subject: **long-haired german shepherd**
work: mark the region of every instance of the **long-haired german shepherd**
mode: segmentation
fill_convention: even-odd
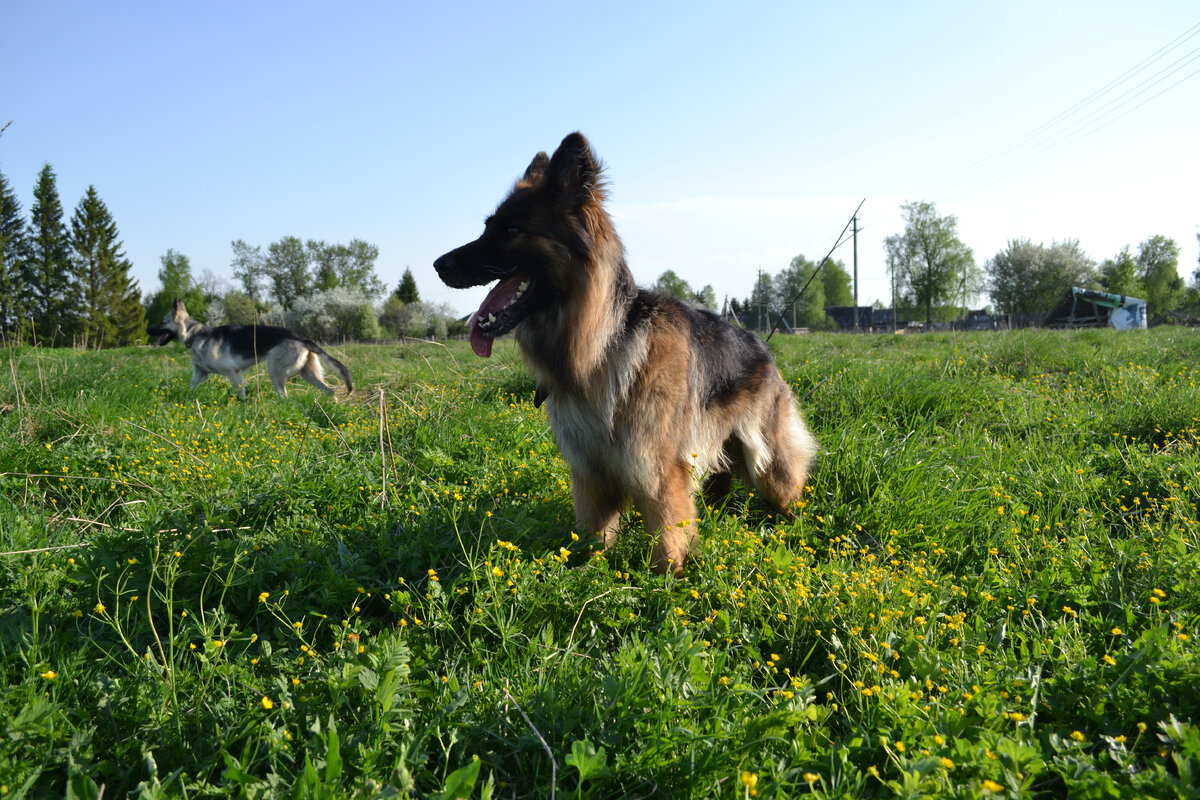
[[[700,481],[718,496],[729,492],[731,472],[748,481],[785,515],[801,493],[817,446],[765,344],[757,336],[730,324],[712,312],[636,286],[612,221],[602,204],[606,196],[600,163],[581,133],[566,136],[552,157],[539,152],[511,192],[487,220],[481,237],[436,259],[435,269],[450,287],[463,288],[498,281],[471,320],[470,341],[477,355],[490,356],[493,338],[511,331],[538,383],[537,400],[544,398],[556,441],[571,469],[576,514],[605,548],[614,543],[621,509],[631,500],[657,538],[651,561],[655,571],[679,573],[696,542],[694,495]]]
[[[345,365],[331,356],[315,343],[286,328],[264,325],[228,325],[209,327],[189,316],[183,301],[176,299],[172,308],[157,325],[147,329],[150,336],[159,336],[156,346],[164,346],[175,338],[190,350],[193,367],[191,386],[195,388],[212,374],[224,375],[244,400],[246,395],[243,380],[244,372],[265,360],[272,384],[279,395],[286,395],[286,381],[298,374],[315,387],[328,394],[334,394],[334,389],[326,383],[320,359],[324,359],[341,374],[348,396],[353,390],[350,374]]]

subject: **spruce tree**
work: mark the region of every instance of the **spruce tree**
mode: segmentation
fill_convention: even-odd
[[[71,223],[71,244],[76,276],[81,287],[82,309],[81,343],[86,347],[107,347],[128,344],[140,338],[145,319],[140,300],[140,292],[128,275],[132,265],[123,252],[116,224],[103,201],[99,197],[94,186],[90,186],[75,211]]]
[[[393,294],[404,304],[419,302],[419,294],[415,280],[410,269],[406,267],[401,280]]]
[[[26,256],[26,232],[19,201],[4,175],[0,171],[0,332],[7,334],[14,331],[22,314],[18,279]]]
[[[80,326],[81,304],[79,287],[71,264],[69,238],[63,219],[63,211],[56,184],[56,175],[48,162],[40,172],[35,186],[28,238],[28,255],[20,272],[23,306],[38,340],[58,345],[71,343]]]

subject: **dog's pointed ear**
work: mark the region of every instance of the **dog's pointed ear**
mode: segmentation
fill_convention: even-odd
[[[578,206],[588,199],[603,199],[601,188],[601,175],[603,167],[593,152],[587,140],[581,133],[575,132],[564,138],[547,165],[546,172],[547,180],[558,189],[565,204],[569,206]]]
[[[518,184],[518,186],[531,186],[542,179],[550,162],[549,156],[544,152],[539,152],[532,160]]]
[[[182,316],[187,314],[186,308],[183,301],[177,297],[174,301],[173,309],[173,313],[178,316]]]

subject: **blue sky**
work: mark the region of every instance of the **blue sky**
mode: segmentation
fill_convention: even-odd
[[[227,277],[235,238],[264,246],[288,235],[337,242],[361,238],[379,245],[378,275],[391,289],[410,266],[424,298],[470,312],[485,292],[444,288],[430,265],[438,255],[471,239],[537,150],[551,151],[566,133],[581,129],[607,164],[613,214],[638,281],[649,284],[667,268],[723,297],[747,297],[759,268],[776,274],[797,254],[820,258],[864,197],[859,245],[860,302],[890,301],[881,240],[902,230],[900,203],[924,199],[958,218],[960,235],[981,264],[1016,237],[1045,243],[1074,238],[1097,262],[1158,233],[1181,245],[1181,276],[1196,269],[1200,198],[1200,7],[1191,0],[1163,2],[666,3],[134,2],[104,2],[9,2],[0,7],[0,41],[7,73],[0,99],[0,167],[28,213],[39,168],[52,163],[67,217],[91,183],[112,212],[143,292],[154,291],[161,257],[170,247],[189,256],[194,269]],[[851,264],[848,244],[835,256]]]

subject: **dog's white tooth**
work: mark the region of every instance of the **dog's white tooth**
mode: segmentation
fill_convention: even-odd
[[[490,323],[494,323],[496,319],[494,315],[495,314],[489,313],[488,318],[488,322]]]
[[[518,293],[522,293],[527,289],[529,285],[529,281],[524,281],[519,284],[518,289]]]

